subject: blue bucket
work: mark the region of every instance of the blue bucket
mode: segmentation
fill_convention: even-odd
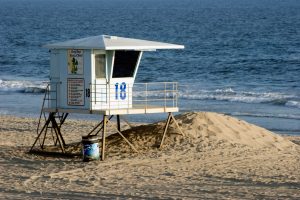
[[[82,136],[82,145],[83,161],[88,161],[99,160],[100,156],[99,147],[99,138],[96,136]]]

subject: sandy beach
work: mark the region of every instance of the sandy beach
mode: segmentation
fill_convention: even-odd
[[[164,121],[152,124],[137,125],[131,129],[123,123],[124,134],[139,152],[135,154],[119,135],[111,133],[107,140],[107,155],[105,161],[83,162],[81,157],[45,156],[30,154],[28,152],[36,136],[37,119],[8,116],[0,116],[0,156],[0,199],[144,199],[300,199],[300,136],[282,136],[235,118],[221,114],[205,112],[187,113],[175,117],[185,135],[181,135],[174,124],[170,127],[162,149],[157,148],[162,136]],[[93,121],[85,121],[67,120],[62,129],[63,134],[67,143],[79,143],[82,136],[89,132],[97,122]]]

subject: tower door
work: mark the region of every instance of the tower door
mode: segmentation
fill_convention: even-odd
[[[94,94],[93,100],[98,109],[105,108],[105,107],[107,104],[107,96],[108,90],[107,86],[106,69],[106,55],[104,54],[96,53],[98,54],[94,54],[95,68],[94,67],[95,73],[95,81],[93,86]]]

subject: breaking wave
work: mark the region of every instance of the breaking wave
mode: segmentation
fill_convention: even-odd
[[[271,118],[287,119],[291,119],[300,120],[300,116],[299,115],[287,114],[279,114],[263,113],[247,113],[237,112],[234,112],[230,113],[226,113],[226,114],[234,116],[239,116],[250,117],[254,117]]]
[[[288,101],[285,105],[287,106],[300,108],[300,101]]]
[[[183,89],[179,91],[180,98],[190,100],[207,100],[228,101],[232,102],[251,103],[264,103],[276,105],[282,105],[284,106],[300,108],[300,97],[293,95],[289,95],[277,92],[260,92],[240,91],[236,91],[231,88],[225,88],[227,89],[205,90],[189,90]]]
[[[0,92],[3,93],[43,93],[45,92],[46,84],[42,81],[38,81],[20,80],[6,80],[0,79]]]

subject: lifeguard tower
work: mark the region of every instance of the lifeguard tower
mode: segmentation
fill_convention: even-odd
[[[50,49],[50,81],[47,87],[41,112],[45,117],[45,122],[43,127],[40,120],[37,130],[38,135],[30,151],[32,151],[38,140],[42,140],[39,146],[43,149],[45,138],[47,134],[47,129],[51,128],[55,133],[54,145],[59,144],[62,152],[65,152],[65,142],[60,129],[69,114],[71,113],[94,114],[103,115],[103,119],[89,134],[93,134],[100,126],[102,131],[102,160],[104,159],[105,149],[105,144],[106,124],[109,123],[112,116],[117,116],[117,131],[134,150],[136,150],[122,134],[120,128],[120,115],[135,114],[158,113],[169,113],[161,144],[163,140],[169,124],[172,119],[178,127],[172,112],[178,112],[178,86],[177,82],[144,83],[134,83],[143,52],[150,51],[154,51],[158,49],[182,49],[185,47],[181,45],[135,39],[104,35],[96,36],[45,45],[46,48]]]

